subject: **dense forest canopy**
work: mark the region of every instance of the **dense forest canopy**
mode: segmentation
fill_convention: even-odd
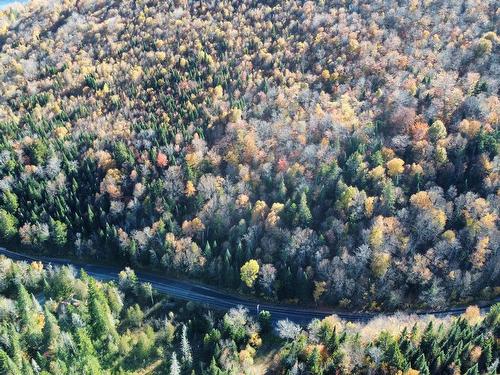
[[[500,281],[499,190],[500,183],[498,74],[499,70],[498,2],[490,0],[414,0],[403,2],[391,0],[175,1],[43,0],[0,12],[0,237],[4,243],[19,244],[33,251],[121,262],[198,278],[224,287],[235,288],[270,299],[291,300],[351,308],[390,309],[412,306],[438,306],[498,295]]]
[[[481,315],[478,307],[470,306],[461,317],[442,319],[401,315],[378,318],[366,324],[345,323],[334,316],[312,321],[306,328],[286,320],[279,321],[273,330],[269,314],[264,310],[256,318],[243,308],[232,309],[225,313],[209,311],[192,303],[180,303],[158,294],[149,284],[139,282],[133,271],[128,268],[121,272],[117,283],[103,283],[71,268],[44,267],[41,263],[15,262],[0,256],[0,375],[103,375],[120,374],[219,375],[306,374],[310,375],[345,374],[388,374],[424,375],[437,374],[496,375],[500,350],[500,304],[494,305],[489,313]]]

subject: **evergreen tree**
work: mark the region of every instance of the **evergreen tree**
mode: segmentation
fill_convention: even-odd
[[[60,328],[58,324],[57,320],[54,316],[49,310],[47,306],[45,306],[44,311],[44,319],[45,321],[43,329],[44,349],[46,351],[54,351],[57,346],[57,341],[59,337],[60,333]]]
[[[212,355],[212,357],[209,368],[208,369],[206,375],[221,375],[221,371],[222,372],[218,366],[217,365],[214,357]]]
[[[464,374],[465,375],[479,375],[478,365],[476,362],[476,364],[468,369]]]
[[[395,203],[396,197],[395,192],[395,188],[392,182],[392,180],[388,179],[384,185],[382,193],[382,196],[383,206],[386,212],[391,216],[395,209]]]
[[[6,240],[10,239],[17,234],[17,226],[18,220],[12,214],[3,209],[0,209],[0,235],[1,239]]]
[[[9,364],[10,360],[7,354],[4,350],[0,349],[0,375],[8,375],[9,373]]]
[[[169,375],[180,375],[181,373],[180,367],[178,362],[176,353],[174,352],[172,352],[170,364],[170,370]]]
[[[191,349],[187,336],[187,329],[186,325],[183,325],[182,328],[181,344],[182,362],[185,366],[190,366],[192,362],[192,356]]]
[[[479,364],[480,368],[481,371],[485,371],[492,362],[493,360],[493,350],[492,348],[493,342],[492,338],[488,338],[485,342],[482,348],[481,356],[479,360]]]
[[[90,279],[89,284],[89,307],[90,323],[92,328],[93,336],[96,339],[101,340],[107,337],[116,337],[117,335],[110,309],[105,297],[100,290],[97,289],[96,280]]]
[[[4,350],[0,349],[0,375],[23,375],[16,364],[12,361]]]
[[[9,190],[5,190],[3,194],[3,204],[5,208],[9,213],[14,214],[15,214],[18,209],[19,205],[18,199],[17,195]]]
[[[423,334],[422,339],[420,345],[420,350],[425,354],[425,358],[429,359],[435,358],[438,351],[438,347],[435,335],[434,334],[433,324],[431,320],[427,326]]]
[[[499,359],[497,358],[488,368],[486,372],[487,375],[498,375],[497,371],[499,363]]]
[[[393,368],[400,370],[405,370],[408,366],[407,362],[402,354],[396,341],[391,340],[389,344],[385,354],[387,363]]]
[[[306,193],[302,191],[301,195],[297,213],[297,223],[302,226],[307,226],[311,223],[312,219],[312,215],[308,205]]]
[[[323,371],[321,363],[321,356],[318,348],[316,345],[313,350],[309,356],[308,361],[308,366],[309,370],[312,375],[319,375],[323,374]]]
[[[19,282],[18,287],[17,299],[16,301],[17,307],[21,320],[23,326],[26,326],[30,324],[30,314],[32,306],[32,300],[25,287]]]
[[[52,222],[52,240],[55,245],[59,247],[62,247],[66,244],[67,240],[67,232],[68,232],[66,224],[60,221],[56,220],[55,220],[53,221]]]
[[[428,366],[427,361],[424,354],[422,354],[417,358],[416,365],[415,363],[417,371],[418,370],[420,375],[430,375],[429,367]]]

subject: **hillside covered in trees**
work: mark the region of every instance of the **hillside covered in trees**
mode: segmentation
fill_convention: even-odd
[[[269,314],[263,311],[255,318],[244,309],[231,309],[228,313],[213,312],[191,303],[176,303],[155,292],[149,284],[140,283],[129,268],[121,272],[117,283],[103,283],[71,268],[46,268],[40,263],[16,263],[2,256],[0,260],[0,375],[73,375],[138,374],[200,375],[325,374],[392,374],[423,375],[438,374],[495,375],[498,367],[500,348],[500,303],[493,307],[487,315],[481,315],[477,307],[469,307],[462,317],[449,319],[421,318],[403,315],[379,318],[363,325],[343,322],[334,316],[312,322],[305,328],[288,321],[280,321],[272,328]]]
[[[0,238],[4,244],[17,244],[35,252],[76,256],[99,261],[111,260],[190,277],[273,300],[297,301],[349,308],[388,309],[442,305],[498,296],[500,283],[499,188],[500,184],[498,75],[499,69],[498,3],[491,0],[423,0],[281,1],[265,0],[178,1],[48,0],[0,11]]]

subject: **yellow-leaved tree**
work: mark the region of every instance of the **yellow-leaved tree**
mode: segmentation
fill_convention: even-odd
[[[259,266],[258,262],[254,259],[251,259],[245,263],[241,268],[240,273],[241,279],[247,286],[251,288],[254,284],[258,276],[259,270]]]

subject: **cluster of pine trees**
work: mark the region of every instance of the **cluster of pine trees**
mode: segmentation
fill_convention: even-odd
[[[428,375],[433,374],[496,374],[498,366],[498,322],[500,310],[498,304],[483,320],[474,309],[470,309],[464,316],[443,324],[430,320],[427,324],[420,321],[412,325],[405,324],[403,330],[400,326],[395,333],[386,330],[378,331],[374,340],[369,342],[364,341],[359,331],[342,325],[327,318],[322,322],[312,323],[307,334],[303,332],[288,342],[281,350],[281,356],[278,368],[285,373],[335,374],[364,373]]]
[[[430,317],[417,318],[405,316],[381,317],[365,324],[355,324],[341,321],[334,316],[312,321],[306,328],[286,320],[273,323],[269,312],[263,311],[255,318],[242,308],[231,309],[227,312],[215,312],[191,303],[174,302],[152,289],[151,285],[140,283],[131,269],[122,271],[117,282],[100,282],[82,272],[78,275],[71,267],[47,268],[39,263],[15,262],[0,256],[0,375],[123,374],[220,375],[273,373],[278,374],[395,374],[420,375],[439,374],[495,375],[498,367],[500,348],[500,305],[493,306],[488,314],[482,316],[477,307],[470,307],[462,317],[441,319]]]

